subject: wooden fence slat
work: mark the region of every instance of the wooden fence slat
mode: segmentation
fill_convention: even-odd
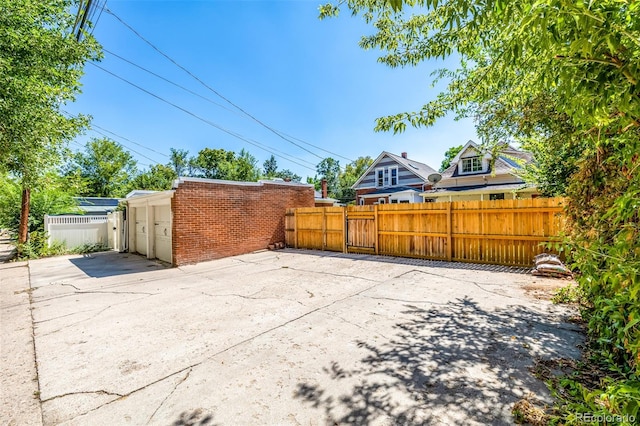
[[[289,209],[285,218],[287,244],[299,248],[313,248],[333,251],[370,253],[419,258],[527,266],[531,264],[533,256],[542,251],[541,243],[552,241],[558,241],[564,218],[562,213],[564,200],[560,198],[545,199],[538,198],[523,200],[466,201],[460,202],[380,205]]]

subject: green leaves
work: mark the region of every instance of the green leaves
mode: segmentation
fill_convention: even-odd
[[[78,175],[87,185],[79,195],[99,197],[122,197],[126,194],[129,182],[137,173],[136,162],[128,151],[114,141],[105,138],[103,139],[94,139],[88,142],[84,152],[78,152],[73,157],[71,163],[67,165],[66,175]]]

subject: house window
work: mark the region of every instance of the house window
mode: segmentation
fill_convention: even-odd
[[[384,185],[384,170],[383,168],[380,168],[376,169],[376,186],[379,187],[383,187]]]
[[[386,203],[386,199],[384,198],[379,198],[378,200],[378,204],[384,204]]]
[[[478,172],[483,170],[482,165],[482,161],[481,157],[477,156],[478,157],[462,158],[462,173],[467,173]]]
[[[398,201],[401,203],[410,203],[410,201],[406,199]]]
[[[365,204],[365,200],[364,198],[360,198],[359,201],[359,205],[363,206]]]
[[[396,167],[390,167],[389,170],[390,180],[390,184],[391,186],[395,186],[398,185],[398,168]]]
[[[390,199],[390,203],[393,204],[397,204],[398,202],[398,200],[396,199]]]
[[[504,200],[505,198],[505,194],[503,193],[498,193],[494,194],[490,194],[489,197],[490,200]]]

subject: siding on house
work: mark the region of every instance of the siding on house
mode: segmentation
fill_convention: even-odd
[[[383,204],[393,202],[422,202],[421,198],[412,193],[430,189],[431,185],[427,178],[436,171],[426,164],[408,158],[405,152],[398,156],[389,152],[383,151],[352,187],[356,192],[356,203],[360,205]],[[379,186],[378,173],[381,169],[384,173],[383,184]],[[397,181],[393,185],[391,171],[397,169]]]
[[[458,155],[452,160],[452,164],[442,173],[442,180],[431,190],[427,190],[422,193],[425,200],[448,201],[466,201],[490,199],[494,197],[504,197],[504,199],[529,198],[537,196],[536,188],[526,184],[522,178],[517,175],[517,171],[522,169],[522,165],[532,160],[532,154],[520,151],[507,145],[492,161],[489,153],[482,153],[473,141],[469,141]],[[470,172],[462,172],[462,160],[471,157],[480,157],[482,162],[482,170]]]
[[[376,188],[376,168],[384,168],[398,166],[398,185],[420,185],[424,183],[424,180],[391,158],[386,156],[368,173],[367,173],[360,183],[354,188],[357,189]]]

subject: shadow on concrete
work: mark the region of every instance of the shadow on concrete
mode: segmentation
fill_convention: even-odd
[[[120,253],[113,251],[102,252],[87,254],[77,258],[71,258],[70,262],[90,277],[99,278],[143,272],[147,272],[151,270],[159,270],[166,269],[168,266],[164,263],[146,259],[145,257],[136,254]]]
[[[173,426],[217,426],[213,421],[213,415],[209,414],[204,414],[201,409],[197,409],[190,412],[186,411],[180,414],[179,418],[175,421],[170,424]]]
[[[483,309],[470,299],[464,298],[437,308],[424,309],[405,304],[404,321],[395,325],[396,334],[386,342],[379,344],[360,340],[356,343],[368,352],[352,369],[346,369],[335,362],[324,368],[326,375],[337,384],[326,390],[313,383],[298,383],[296,397],[315,407],[322,407],[328,424],[469,424],[512,424],[511,411],[513,404],[528,392],[532,392],[550,403],[547,387],[529,371],[535,359],[578,358],[580,353],[577,347],[583,340],[582,331],[578,326],[546,318],[542,315],[519,306],[506,307],[492,312]],[[335,389],[346,389],[343,380],[348,380],[347,393],[337,394]]]
[[[299,249],[287,248],[286,251],[292,253],[299,253],[324,257],[331,257],[354,260],[393,263],[407,265],[449,269],[486,271],[497,272],[504,272],[522,274],[530,274],[534,266],[526,267],[486,264],[458,262],[451,262],[439,260],[435,260],[411,258],[406,258],[391,256],[350,253],[345,253],[315,250]]]

